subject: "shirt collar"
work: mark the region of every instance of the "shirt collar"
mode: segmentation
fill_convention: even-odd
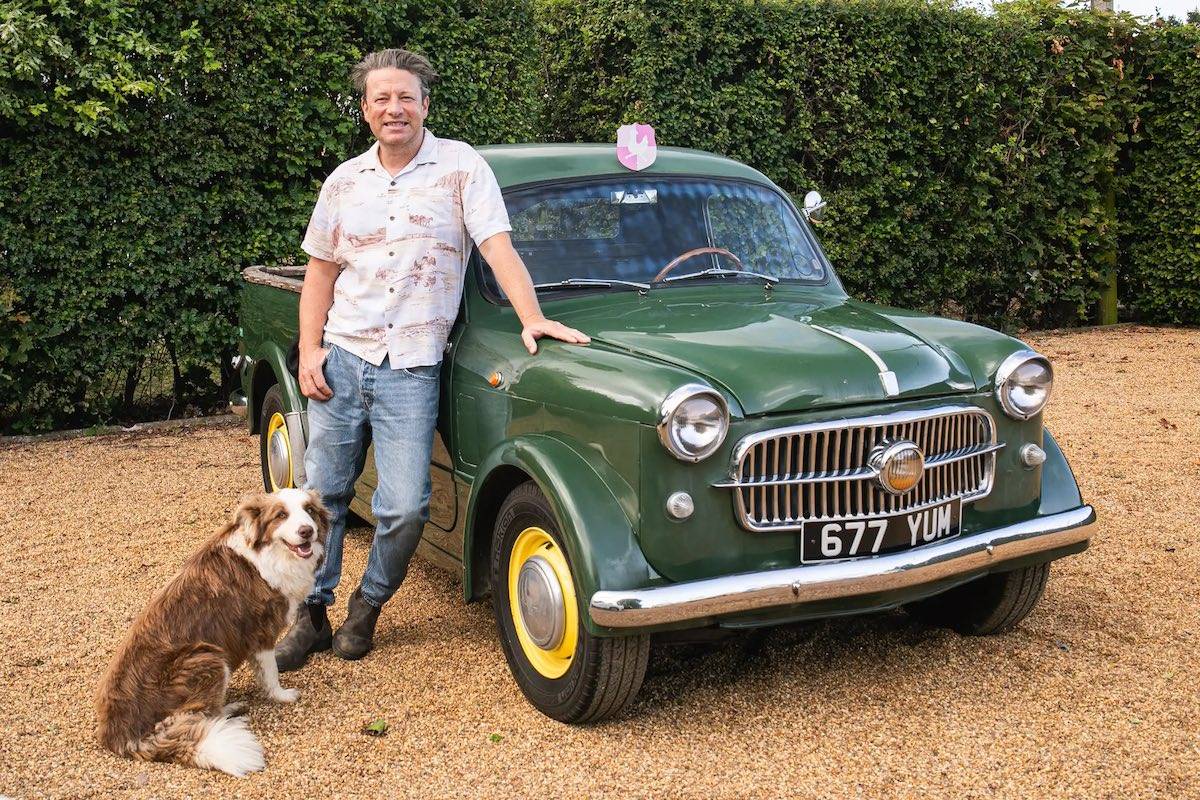
[[[429,130],[425,127],[422,143],[412,162],[400,172],[404,172],[417,165],[433,163],[438,162],[439,146],[440,140]],[[370,170],[377,170],[384,175],[388,174],[382,165],[378,155],[379,147],[379,142],[375,141],[367,151],[358,156],[355,160],[355,167],[358,172]]]

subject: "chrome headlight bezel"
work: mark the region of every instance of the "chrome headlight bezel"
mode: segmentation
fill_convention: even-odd
[[[995,377],[995,398],[1007,416],[1017,420],[1026,421],[1041,413],[1047,405],[1052,393],[1054,380],[1053,367],[1048,358],[1032,350],[1021,350],[1010,355],[1001,362]],[[1018,369],[1030,361],[1036,361],[1043,365],[1049,377],[1049,381],[1045,391],[1045,397],[1037,408],[1031,411],[1023,409],[1012,400],[1011,393],[1012,389],[1021,385],[1014,382]]]
[[[721,394],[710,386],[699,384],[687,384],[672,391],[660,406],[659,421],[657,425],[658,436],[665,449],[673,456],[682,461],[696,463],[714,454],[722,445],[729,431],[729,411],[727,402]],[[711,399],[720,411],[719,429],[715,438],[699,451],[691,452],[675,435],[675,416],[688,402],[700,398]]]

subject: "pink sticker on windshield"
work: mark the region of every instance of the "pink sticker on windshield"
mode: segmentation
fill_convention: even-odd
[[[652,126],[638,123],[619,126],[617,133],[617,157],[620,163],[627,168],[634,171],[640,171],[652,165],[656,158],[656,147],[655,132]]]

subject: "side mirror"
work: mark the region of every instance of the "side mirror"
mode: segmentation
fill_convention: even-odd
[[[819,221],[823,216],[826,203],[818,191],[812,190],[805,195],[803,205],[803,212],[806,219],[813,221]]]

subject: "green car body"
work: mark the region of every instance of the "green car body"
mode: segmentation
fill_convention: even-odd
[[[477,255],[468,269],[460,318],[450,337],[443,369],[439,439],[431,472],[435,492],[421,553],[461,573],[466,600],[477,600],[490,590],[489,558],[497,511],[513,488],[532,479],[553,507],[576,586],[579,618],[593,636],[604,637],[715,625],[737,627],[869,611],[910,603],[990,572],[1053,560],[1085,548],[1096,517],[1083,503],[1069,466],[1037,413],[1024,421],[1005,414],[995,392],[997,371],[1009,356],[1029,349],[1019,340],[969,323],[856,301],[848,296],[830,269],[823,283],[702,282],[636,291],[543,293],[543,313],[591,336],[588,347],[543,340],[536,356],[523,349],[513,308],[489,293]],[[989,492],[962,505],[958,547],[988,531],[1037,532],[1039,547],[1008,547],[1013,536],[963,556],[958,568],[913,580],[876,578],[856,586],[849,567],[875,559],[803,566],[794,529],[748,530],[737,504],[771,489],[722,486],[754,471],[734,460],[745,437],[775,430],[953,408],[983,410],[991,419],[997,445]],[[295,452],[302,447],[304,399],[286,362],[298,329],[296,271],[249,269],[241,310],[243,338],[242,391],[235,399],[257,432],[266,390],[278,384]],[[608,145],[521,145],[480,148],[505,191],[597,176],[628,178]],[[715,453],[694,463],[674,457],[659,438],[664,401],[680,387],[694,384],[716,391],[728,407],[729,431]],[[692,175],[751,183],[784,194],[757,170],[709,153],[663,148],[653,166],[636,176]],[[745,576],[798,575],[828,573],[811,587],[795,578],[774,584],[721,584]],[[375,475],[368,465],[352,507],[366,518]],[[679,491],[689,494],[695,510],[683,520],[667,513],[667,499]],[[896,574],[925,566],[911,556],[945,544],[912,548]],[[1026,445],[1041,447],[1045,463],[1030,466],[1021,459]],[[782,475],[779,444],[763,476]],[[737,594],[755,595],[757,601],[718,603]]]

